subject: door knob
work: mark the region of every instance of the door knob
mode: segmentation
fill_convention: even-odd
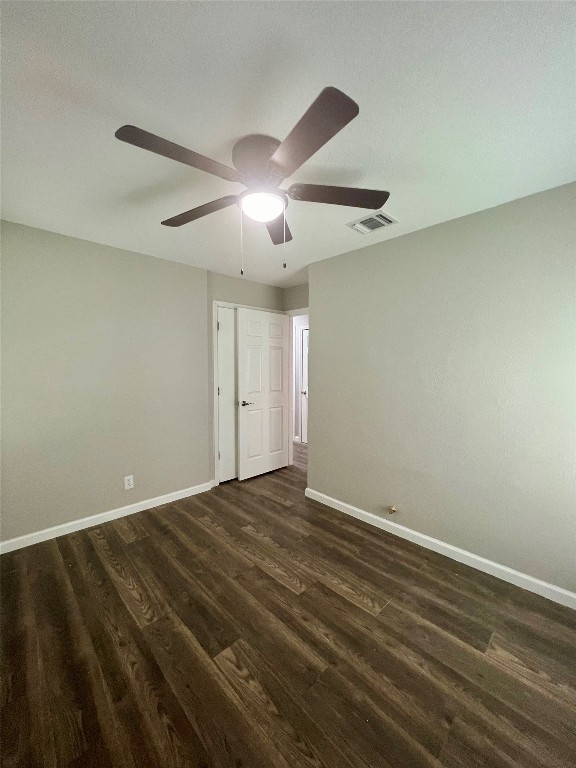
[[[300,392],[302,393],[300,394],[304,395],[307,395],[307,391],[305,390]]]
[[[241,406],[246,406],[254,404],[254,403],[243,400],[241,403]]]

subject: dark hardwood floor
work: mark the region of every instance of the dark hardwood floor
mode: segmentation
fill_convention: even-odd
[[[565,768],[576,765],[576,613],[304,499],[306,447],[296,446],[297,465],[250,481],[225,483],[211,492],[2,556],[2,765],[29,768],[42,766],[160,768],[368,768]]]

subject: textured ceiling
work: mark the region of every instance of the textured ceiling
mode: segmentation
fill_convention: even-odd
[[[236,206],[176,230],[160,226],[162,219],[243,188],[117,141],[113,132],[128,122],[229,164],[234,141],[247,133],[266,133],[282,139],[324,86],[335,85],[359,103],[360,115],[289,180],[390,189],[391,196],[384,209],[401,222],[389,230],[362,237],[344,225],[364,213],[357,209],[291,202],[287,217],[295,239],[285,247],[289,269],[282,270],[282,246],[272,247],[263,224],[245,226],[246,278],[288,286],[304,282],[307,264],[574,180],[576,173],[574,132],[576,121],[574,34],[576,6],[572,3],[299,2],[2,2],[2,216],[8,220],[234,275],[240,274],[239,212]]]

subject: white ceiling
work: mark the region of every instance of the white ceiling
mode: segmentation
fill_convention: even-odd
[[[239,272],[239,212],[235,206],[176,230],[159,225],[162,219],[243,188],[115,140],[114,131],[124,123],[134,124],[229,165],[233,142],[247,133],[266,133],[282,139],[324,86],[337,86],[360,104],[360,115],[289,180],[388,189],[392,195],[384,209],[401,222],[389,230],[363,237],[344,226],[364,213],[358,209],[291,202],[287,216],[295,240],[286,246],[288,269],[282,270],[281,246],[272,246],[263,224],[245,227],[246,278],[286,287],[306,281],[307,264],[571,181],[576,177],[575,4],[541,2],[455,3],[419,2],[117,2],[2,2],[2,216],[9,220],[238,276]]]

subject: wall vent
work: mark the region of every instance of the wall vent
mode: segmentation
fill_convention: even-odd
[[[360,219],[347,223],[347,226],[362,234],[368,234],[379,229],[390,226],[398,222],[388,214],[380,212],[372,216],[364,217]]]

